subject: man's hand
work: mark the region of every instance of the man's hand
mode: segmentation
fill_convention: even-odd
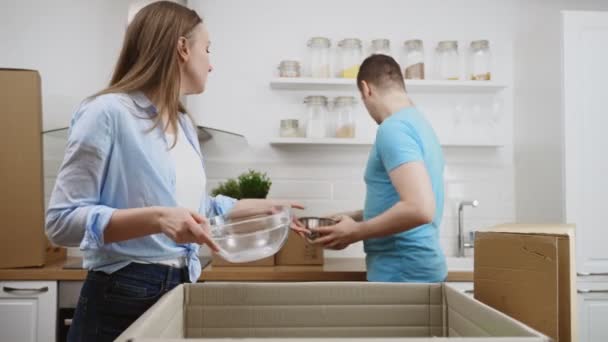
[[[319,238],[311,241],[312,244],[321,245],[325,248],[339,250],[343,249],[353,243],[361,240],[360,236],[361,230],[360,223],[355,222],[350,216],[344,215],[334,219],[338,221],[337,225],[320,227],[316,229],[320,236]]]

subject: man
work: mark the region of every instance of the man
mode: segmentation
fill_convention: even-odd
[[[444,200],[443,177],[444,161],[440,144],[430,124],[411,102],[407,94],[400,66],[393,58],[383,55],[373,55],[362,63],[357,80],[362,99],[371,117],[379,124],[375,142],[371,150],[365,171],[366,195],[364,210],[341,216],[338,225],[319,228],[320,237],[313,242],[331,249],[342,249],[355,242],[363,240],[366,254],[367,274],[368,281],[403,282],[439,282],[445,280],[447,273],[445,257],[439,243],[439,228],[442,216]]]

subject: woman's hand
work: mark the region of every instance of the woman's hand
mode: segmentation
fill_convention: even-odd
[[[206,244],[215,252],[219,251],[217,244],[211,239],[209,228],[209,224],[208,219],[197,213],[183,208],[166,207],[161,210],[158,222],[162,233],[166,235],[177,243],[191,243]]]

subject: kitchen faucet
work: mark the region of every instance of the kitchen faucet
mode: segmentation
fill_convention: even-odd
[[[459,203],[458,210],[458,250],[457,257],[465,257],[465,248],[473,248],[473,241],[465,242],[463,231],[463,210],[465,206],[477,207],[479,203],[476,199],[472,201],[463,201]]]

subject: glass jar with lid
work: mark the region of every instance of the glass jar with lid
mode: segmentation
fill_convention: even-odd
[[[470,80],[491,80],[491,57],[489,44],[489,40],[478,40],[471,43],[469,67],[470,69]]]
[[[296,119],[284,119],[280,121],[280,137],[291,137],[291,138],[300,136],[299,135],[299,121]]]
[[[330,39],[323,37],[314,37],[308,40],[307,46],[309,47],[310,65],[310,76],[314,78],[329,78],[331,73],[330,68],[330,51],[331,43]]]
[[[458,51],[458,41],[439,41],[436,51],[437,55],[437,61],[438,75],[440,79],[449,80],[458,80],[460,77],[460,59]]]
[[[284,60],[282,61],[281,61],[278,68],[279,70],[279,76],[282,77],[300,77],[301,75],[301,69],[300,62],[296,60]]]
[[[340,58],[339,77],[346,78],[356,78],[362,61],[362,43],[360,39],[354,38],[350,38],[342,40],[338,43]]]
[[[391,56],[390,44],[390,40],[386,39],[375,39],[371,41],[371,55],[376,54],[383,54],[389,56]]]
[[[412,40],[408,40],[404,42],[405,49],[404,74],[404,79],[416,79],[420,80],[425,79],[424,53],[423,44],[422,40],[416,39]]]
[[[333,110],[334,118],[333,135],[337,138],[355,138],[355,133],[356,123],[354,115],[354,108],[356,101],[354,97],[350,96],[339,96],[334,99],[334,105]]]
[[[304,102],[307,108],[306,117],[306,138],[323,138],[327,136],[327,97],[323,96],[309,96],[305,98]]]

